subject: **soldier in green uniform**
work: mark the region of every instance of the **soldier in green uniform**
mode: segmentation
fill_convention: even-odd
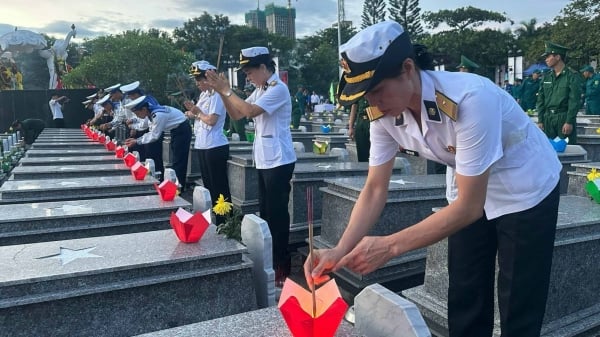
[[[358,102],[352,104],[349,119],[349,137],[354,140],[356,144],[358,161],[361,162],[368,162],[369,158],[370,144],[370,121],[367,113],[368,103],[365,98],[361,98]]]
[[[538,69],[532,73],[531,77],[526,78],[523,83],[521,95],[520,104],[524,111],[528,111],[532,110],[536,108],[537,94],[539,90],[541,80],[540,78],[542,71]]]
[[[479,65],[469,59],[465,56],[461,54],[461,63],[456,67],[459,71],[460,72],[467,72],[471,73],[475,71],[475,70],[479,68]]]
[[[600,115],[600,74],[594,72],[593,66],[587,65],[580,70],[586,80],[585,87],[585,94],[586,114],[591,115]]]
[[[578,72],[566,66],[565,63],[566,53],[569,48],[550,42],[546,42],[545,47],[545,51],[542,55],[545,59],[546,64],[552,69],[544,74],[544,78],[538,93],[537,108],[538,114],[538,125],[551,140],[557,137],[564,138],[569,138],[569,144],[576,144],[577,139],[576,130],[576,116],[580,106],[580,100],[582,89],[582,77]]]

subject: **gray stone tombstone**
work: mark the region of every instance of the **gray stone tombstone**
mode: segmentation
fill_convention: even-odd
[[[600,251],[600,207],[588,198],[568,195],[563,195],[560,199],[557,228],[550,279],[549,291],[545,315],[540,336],[547,337],[580,336],[591,337],[600,336],[600,271],[596,257]],[[403,291],[403,295],[418,306],[431,330],[437,336],[448,336],[447,305],[448,274],[447,267],[447,241],[443,240],[428,248],[427,267],[424,285]],[[496,306],[494,336],[500,336],[498,314]]]
[[[246,245],[250,258],[253,262],[253,270],[254,288],[256,292],[258,307],[262,308],[275,305],[275,274],[273,268],[272,243],[272,239],[267,222],[255,215],[248,214],[243,217],[241,229],[242,241]]]
[[[212,202],[209,190],[202,186],[195,186],[193,192],[193,212],[198,212],[202,213],[212,208]]]
[[[330,154],[338,157],[338,161],[345,162],[349,160],[349,152],[344,148],[333,148],[330,150]]]
[[[354,301],[355,319],[355,327],[359,332],[371,337],[392,337],[396,336],[409,337],[431,337],[431,333],[421,315],[415,304],[401,297],[397,294],[378,284],[374,284],[367,287],[356,296]]]
[[[587,135],[589,134],[577,135],[577,143],[583,147],[587,152],[588,159],[592,161],[600,161],[600,134]]]
[[[560,194],[567,194],[568,190],[569,180],[568,176],[568,172],[576,170],[573,164],[580,163],[585,163],[590,161],[587,158],[587,152],[582,146],[578,145],[568,145],[563,153],[558,153],[558,157],[562,165],[562,168],[560,176]]]

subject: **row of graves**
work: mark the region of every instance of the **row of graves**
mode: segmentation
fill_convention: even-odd
[[[349,308],[334,280],[318,289],[313,302],[310,291],[290,280],[281,292],[279,303],[275,303],[274,273],[272,266],[270,234],[266,222],[250,212],[243,218],[242,243],[218,234],[214,225],[209,225],[211,204],[209,192],[200,186],[194,188],[193,204],[178,196],[166,168],[162,184],[154,178],[151,162],[140,163],[136,156],[98,132],[82,127],[82,129],[46,129],[26,152],[22,142],[7,146],[16,154],[0,190],[0,336],[132,336],[142,334],[153,336],[191,335],[240,336],[371,336],[384,328],[396,332],[406,330],[406,336],[430,336],[429,331],[415,306],[395,293],[375,283],[354,298],[353,325],[342,319]],[[380,310],[381,323],[373,319],[373,310]],[[321,166],[320,161],[307,159],[306,165]],[[403,318],[399,320],[385,320],[391,314]],[[337,165],[332,156],[323,162]],[[317,303],[312,311],[308,302]],[[306,158],[318,156],[307,152]]]
[[[242,222],[242,243],[223,237],[210,224],[195,243],[185,243],[187,237],[173,229],[172,223],[191,223],[212,206],[195,163],[196,152],[190,147],[189,180],[200,185],[194,188],[192,205],[178,196],[165,201],[152,174],[134,180],[135,171],[123,160],[80,130],[46,129],[0,187],[0,317],[0,336],[52,335],[171,336],[447,336],[447,241],[396,258],[369,275],[359,275],[345,269],[335,273],[333,282],[316,289],[316,307],[305,285],[287,281],[276,304],[269,226],[258,215],[257,173],[252,158],[252,142],[231,141],[228,168],[233,205],[246,215]],[[600,331],[600,268],[594,258],[600,246],[600,196],[592,198],[595,169],[600,169],[600,158],[590,157],[594,150],[583,145],[570,145],[557,154],[563,165],[561,177],[561,199],[549,296],[542,336],[596,336]],[[302,123],[319,125],[310,131],[299,130],[291,133],[298,158],[292,180],[289,208],[291,219],[290,248],[308,254],[309,227],[314,229],[314,248],[333,247],[342,235],[352,209],[365,182],[368,164],[356,162],[355,148],[342,129],[322,130],[326,118],[343,119],[333,125],[347,125],[347,117],[324,112]],[[421,158],[399,153],[390,183],[388,198],[382,214],[369,235],[386,235],[410,226],[445,205],[445,176],[436,172],[435,165]],[[166,134],[163,150],[166,166],[170,165],[169,138]],[[498,317],[494,334],[499,336]],[[314,192],[307,202],[307,190]]]

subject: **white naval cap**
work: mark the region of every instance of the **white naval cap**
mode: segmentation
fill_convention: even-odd
[[[137,98],[126,104],[125,105],[124,107],[132,111],[135,111],[140,109],[145,105],[155,105],[156,103],[155,99],[153,97],[144,95]]]
[[[139,88],[140,82],[138,81],[134,81],[134,82],[121,86],[120,87],[120,91],[125,94]]]
[[[204,76],[205,72],[208,70],[216,70],[216,67],[212,65],[207,61],[206,60],[203,60],[199,61],[193,62],[190,68],[190,75],[193,76]]]
[[[118,91],[121,85],[120,83],[113,85],[104,89],[104,91],[111,94],[115,92],[116,92],[117,89]]]
[[[257,66],[261,64],[267,64],[271,60],[268,48],[260,46],[242,49],[240,55],[240,68],[247,66]]]
[[[103,105],[108,102],[113,103],[109,100],[110,96],[110,95],[107,94],[97,101],[98,104],[102,106]]]
[[[398,22],[387,20],[370,26],[357,33],[347,42],[340,47],[340,64],[344,71],[338,87],[338,94],[339,102],[344,105],[349,105],[355,102],[376,85],[413,53],[413,47],[408,34]]]
[[[90,99],[87,100],[82,102],[82,104],[87,105],[91,103],[93,101]]]
[[[93,94],[85,97],[88,99],[92,99],[96,97],[97,97],[97,93],[95,93]]]

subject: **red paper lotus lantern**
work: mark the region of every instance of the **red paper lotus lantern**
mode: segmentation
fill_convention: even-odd
[[[125,148],[121,146],[117,146],[115,149],[115,154],[116,158],[123,158],[125,155]]]
[[[98,133],[94,132],[92,134],[92,139],[95,141],[97,141],[99,137]]]
[[[312,297],[311,292],[303,288],[288,277],[284,284],[278,305],[284,319],[291,333],[295,337],[333,337],[339,326],[348,306],[341,296],[337,284],[333,278],[315,291],[316,305],[316,310],[314,318],[312,314]]]
[[[141,162],[136,162],[131,168],[131,172],[135,180],[144,180],[147,174],[148,170]]]
[[[125,165],[128,167],[131,167],[138,161],[135,155],[132,154],[134,153],[129,153],[123,157]]]
[[[104,144],[106,141],[106,136],[102,134],[100,136],[99,134],[98,141],[99,143]]]
[[[177,185],[171,181],[169,180],[165,180],[159,185],[155,185],[155,187],[159,195],[163,201],[170,201],[174,200],[174,199],[177,194]]]
[[[116,144],[114,142],[110,141],[106,143],[105,146],[108,151],[115,151],[116,147]]]
[[[187,243],[193,243],[198,242],[205,232],[209,225],[209,224],[201,213],[192,214],[181,208],[179,208],[177,212],[172,212],[170,218],[170,223],[180,241]]]

